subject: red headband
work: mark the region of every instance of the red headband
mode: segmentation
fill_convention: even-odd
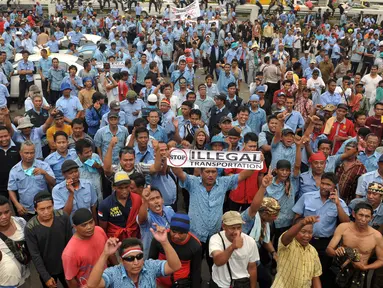
[[[321,151],[318,152],[313,154],[312,154],[309,159],[309,163],[313,162],[314,161],[326,161],[326,158],[323,152]]]

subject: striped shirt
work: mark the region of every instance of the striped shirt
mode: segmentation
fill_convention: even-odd
[[[285,247],[281,241],[283,234],[279,239],[278,250],[278,256],[279,256],[277,269],[278,269],[275,279],[271,288],[312,288],[312,279],[315,277],[319,277],[322,273],[322,269],[318,254],[314,247],[310,244],[306,247],[304,247],[294,238],[292,242]]]

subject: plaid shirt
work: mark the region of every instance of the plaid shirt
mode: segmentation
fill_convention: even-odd
[[[342,163],[337,170],[337,175],[339,179],[339,196],[345,201],[348,206],[351,200],[355,198],[355,193],[359,177],[367,172],[367,171],[363,163],[356,159],[346,170],[345,163]]]
[[[297,95],[295,106],[295,110],[301,113],[302,116],[305,121],[308,117],[313,106],[313,102],[311,99],[307,99],[302,96],[300,97],[298,97],[298,92]]]

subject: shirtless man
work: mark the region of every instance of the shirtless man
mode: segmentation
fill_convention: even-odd
[[[359,253],[360,257],[360,261],[351,263],[354,268],[361,271],[366,275],[368,270],[374,270],[383,266],[383,241],[381,233],[369,226],[369,223],[373,214],[373,209],[371,205],[367,203],[358,203],[355,207],[352,213],[355,220],[355,222],[342,223],[336,229],[333,237],[326,250],[327,254],[332,257],[342,257],[346,253],[345,248],[347,247],[356,249]],[[375,250],[377,260],[372,263],[368,264],[369,259]],[[342,239],[342,246],[337,247],[340,243]],[[344,267],[345,269],[348,265]]]

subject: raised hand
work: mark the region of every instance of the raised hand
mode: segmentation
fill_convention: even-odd
[[[242,248],[243,244],[243,239],[240,234],[236,237],[235,237],[232,243],[233,248],[236,249]]]
[[[309,224],[313,224],[319,222],[319,216],[309,216],[305,217],[302,221],[302,225],[304,226]]]
[[[155,232],[153,228],[150,228],[150,230],[153,236],[158,242],[163,243],[168,241],[167,235],[167,231],[166,231],[165,227],[159,226],[159,225],[155,223],[153,224],[156,228],[156,230]]]
[[[120,239],[116,238],[112,237],[107,240],[104,247],[104,252],[103,250],[104,255],[108,256],[108,257],[114,254],[118,249],[121,245],[122,243],[118,240]]]

